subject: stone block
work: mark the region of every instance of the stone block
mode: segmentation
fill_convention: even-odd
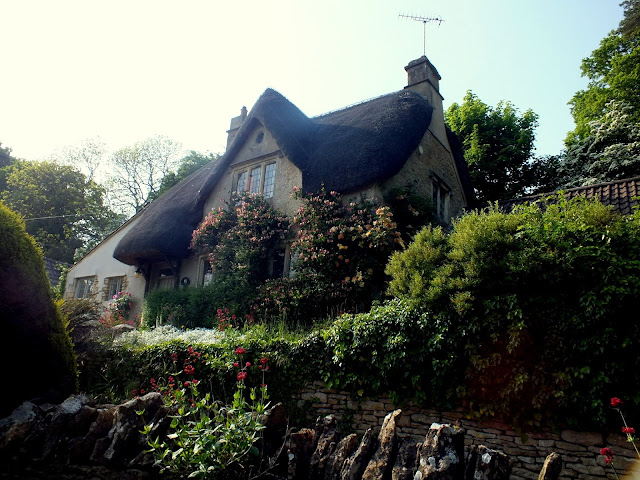
[[[512,469],[512,474],[510,478],[512,479],[516,478],[520,478],[526,480],[538,480],[538,474],[523,468],[514,466]]]
[[[571,443],[560,441],[556,441],[555,445],[557,449],[560,449],[565,451],[574,452],[586,452],[587,448],[586,447],[582,445],[578,445]]]
[[[542,439],[539,440],[538,441],[538,446],[545,448],[552,447],[556,444],[554,440]]]
[[[371,400],[368,400],[361,403],[361,407],[363,410],[380,411],[385,411],[384,409],[384,405],[383,403]]]
[[[571,430],[563,430],[560,435],[562,440],[569,443],[573,443],[582,445],[586,446],[603,445],[603,439],[601,434],[590,432],[578,432]]]

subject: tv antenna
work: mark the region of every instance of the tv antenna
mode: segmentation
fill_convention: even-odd
[[[421,21],[423,24],[423,55],[427,56],[426,55],[426,27],[427,23],[436,22],[440,25],[444,20],[438,17],[427,17],[417,16],[411,15],[399,14],[399,18],[404,18],[416,21]]]

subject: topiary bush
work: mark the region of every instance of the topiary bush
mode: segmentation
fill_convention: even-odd
[[[494,207],[485,212],[475,212],[458,219],[449,237],[436,227],[423,230],[405,252],[394,254],[386,271],[392,278],[388,291],[431,313],[433,322],[440,325],[450,350],[461,360],[467,374],[457,390],[461,400],[479,414],[500,415],[524,425],[554,418],[589,424],[604,422],[608,412],[607,401],[612,395],[640,400],[640,322],[637,311],[637,300],[640,295],[640,211],[624,218],[601,204],[580,198],[567,200],[561,195],[543,203],[519,207],[513,213],[504,213]]]
[[[42,254],[32,237],[27,235],[23,222],[18,215],[10,211],[4,204],[0,203],[0,298],[0,324],[3,330],[0,342],[0,363],[4,368],[6,385],[0,403],[0,417],[6,415],[23,401],[40,395],[50,401],[59,400],[76,389],[76,365],[72,344],[62,317],[53,300],[49,281],[45,271]]]

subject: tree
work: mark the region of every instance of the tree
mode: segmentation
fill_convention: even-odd
[[[70,146],[65,148],[60,159],[64,163],[69,163],[86,175],[88,181],[95,180],[96,175],[100,167],[104,165],[104,160],[107,150],[106,144],[98,137],[95,138],[85,139],[80,146]]]
[[[40,162],[19,161],[10,167],[6,179],[6,187],[0,194],[0,198],[11,208],[25,218],[27,232],[34,237],[43,250],[45,256],[70,263],[74,260],[74,252],[81,247],[95,244],[116,227],[122,219],[104,206],[104,189],[92,181],[88,181],[82,173],[70,166],[64,166],[50,161]]]
[[[638,0],[625,2],[625,16],[618,31],[613,31],[601,41],[599,48],[593,51],[590,57],[583,59],[581,67],[582,75],[589,79],[588,89],[577,92],[569,103],[576,127],[569,133],[565,142],[569,149],[592,133],[592,122],[601,120],[609,110],[612,101],[631,106],[631,117],[635,123],[640,123],[640,68],[640,29],[637,22],[640,7]]]
[[[502,101],[494,108],[484,103],[471,91],[467,91],[462,104],[453,103],[444,114],[446,122],[453,132],[459,136],[463,145],[464,155],[469,167],[472,182],[479,200],[490,201],[513,198],[526,193],[535,182],[533,178],[535,161],[533,157],[535,135],[534,130],[538,124],[538,116],[530,109],[520,115],[517,108],[510,102]]]
[[[8,166],[14,163],[15,159],[11,156],[11,152],[12,152],[11,148],[6,147],[2,147],[2,142],[0,142],[0,169]]]
[[[180,144],[162,136],[154,136],[131,147],[126,147],[115,152],[110,159],[112,170],[109,183],[111,193],[114,197],[114,205],[127,212],[132,213],[140,210],[154,198],[161,186],[164,176],[177,166],[177,156],[181,148]]]
[[[623,20],[620,22],[619,31],[624,37],[631,37],[640,34],[640,0],[626,0],[621,3],[625,10]]]
[[[588,124],[590,132],[585,138],[573,141],[567,150],[564,158],[559,166],[558,173],[563,187],[574,187],[604,182],[636,176],[640,174],[640,125],[634,118],[636,114],[630,106],[613,100],[607,106],[603,117]]]
[[[200,168],[214,160],[218,160],[220,156],[212,153],[204,154],[191,150],[185,156],[181,158],[176,172],[170,171],[163,178],[159,189],[151,196],[151,200],[154,200],[185,178]]]

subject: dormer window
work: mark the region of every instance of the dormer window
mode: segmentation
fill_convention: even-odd
[[[266,198],[273,198],[275,187],[276,163],[272,161],[250,165],[236,171],[234,175],[235,180],[234,185],[234,191],[239,194],[245,192],[256,194],[261,194]]]

